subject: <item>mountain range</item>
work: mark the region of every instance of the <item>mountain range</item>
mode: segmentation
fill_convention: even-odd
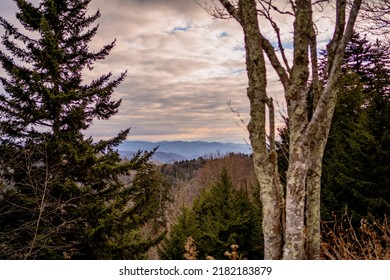
[[[163,163],[168,163],[178,161],[189,160],[201,157],[207,157],[224,155],[230,153],[235,153],[250,154],[251,150],[250,146],[245,144],[215,142],[195,141],[163,141],[159,142],[137,141],[123,141],[118,147],[119,154],[124,158],[130,158],[138,151],[150,151],[157,147],[157,149],[152,158],[153,161]]]

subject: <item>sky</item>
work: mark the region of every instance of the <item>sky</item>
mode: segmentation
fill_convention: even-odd
[[[164,140],[236,142],[243,143],[249,138],[244,124],[249,122],[249,102],[246,96],[247,81],[245,63],[244,39],[241,28],[235,20],[215,19],[199,6],[195,0],[92,0],[90,6],[91,13],[99,9],[102,15],[98,21],[99,31],[89,46],[91,50],[96,50],[116,39],[116,46],[105,60],[97,62],[92,72],[85,71],[83,78],[87,81],[109,72],[117,76],[123,71],[127,71],[127,78],[115,91],[113,99],[123,99],[119,112],[109,120],[100,121],[95,120],[93,125],[85,132],[86,136],[92,136],[96,139],[107,139],[113,137],[121,130],[132,127],[127,140],[160,141]],[[278,101],[277,110],[282,111],[284,106],[282,90],[275,73],[272,69],[268,74],[268,94]],[[287,55],[291,58],[291,21],[286,17],[278,17],[282,25],[282,36],[285,43]],[[16,24],[15,15],[16,7],[12,0],[1,0],[0,5],[0,15]],[[319,42],[324,46],[329,37],[330,25],[326,23],[327,18],[322,18],[321,26],[325,27],[319,35]],[[273,40],[274,36],[270,27],[264,24],[261,32]],[[282,124],[282,120],[278,116],[277,123]],[[231,108],[239,113],[234,113]]]

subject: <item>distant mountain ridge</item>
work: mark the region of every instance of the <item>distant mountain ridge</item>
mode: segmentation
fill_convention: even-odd
[[[221,155],[232,153],[251,154],[251,149],[247,144],[226,143],[216,142],[194,141],[162,141],[158,142],[140,141],[123,141],[118,147],[118,151],[122,157],[126,157],[129,158],[138,151],[150,151],[157,147],[159,147],[152,158],[152,160],[164,163],[186,160],[194,159],[202,156],[203,157]]]

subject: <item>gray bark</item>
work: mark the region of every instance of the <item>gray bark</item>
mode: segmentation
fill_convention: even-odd
[[[263,220],[264,244],[265,250],[264,255],[266,259],[280,259],[283,239],[282,232],[282,217],[281,213],[282,205],[280,194],[281,187],[279,181],[276,181],[274,175],[276,156],[275,147],[273,152],[267,150],[267,139],[265,130],[266,110],[265,110],[268,99],[266,93],[266,69],[261,36],[258,26],[256,7],[255,0],[249,1],[239,1],[238,12],[241,24],[244,30],[247,56],[246,61],[249,84],[247,94],[251,104],[251,111],[250,109],[251,120],[248,126],[251,144],[254,152],[253,159],[256,175],[259,182],[261,199],[263,206]]]
[[[328,47],[329,55],[327,82],[321,86],[318,74],[316,38],[312,14],[312,2],[308,0],[296,0],[294,6],[294,57],[291,70],[286,62],[284,67],[280,62],[272,45],[262,34],[258,22],[258,13],[255,0],[239,0],[237,6],[228,0],[219,0],[229,15],[239,22],[244,32],[246,49],[246,60],[248,79],[247,93],[250,103],[250,114],[251,118],[248,129],[253,150],[253,159],[256,175],[260,185],[260,193],[263,206],[263,223],[265,259],[320,259],[320,184],[323,155],[337,98],[337,82],[347,42],[350,40],[362,0],[354,0],[348,21],[346,24],[346,0],[337,0],[335,32],[332,40]],[[270,136],[270,145],[267,149],[267,136],[265,131],[266,117],[266,105],[270,110],[270,130],[274,132],[274,115],[272,99],[268,98],[266,91],[267,79],[264,54],[266,54],[279,77],[284,89],[288,112],[290,136],[289,149],[289,164],[287,173],[285,194],[279,178],[273,132]],[[307,95],[311,88],[314,94],[314,107],[311,119],[308,118]],[[274,30],[279,30],[273,21]],[[220,9],[217,15],[222,16]]]

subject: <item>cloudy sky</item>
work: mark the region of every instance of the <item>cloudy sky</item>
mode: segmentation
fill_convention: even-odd
[[[239,25],[233,20],[212,19],[194,0],[92,0],[90,7],[91,13],[100,8],[102,16],[99,20],[99,32],[91,44],[91,50],[96,50],[115,39],[118,40],[116,46],[107,59],[96,64],[93,72],[85,72],[85,80],[90,79],[111,71],[116,74],[128,70],[127,79],[119,86],[114,95],[114,99],[123,99],[119,113],[107,121],[95,121],[93,126],[85,133],[97,139],[111,137],[121,130],[131,126],[131,131],[128,140],[145,140],[149,141],[172,140],[190,141],[195,140],[243,143],[247,137],[247,133],[238,116],[232,112],[227,104],[239,112],[244,122],[248,122],[249,103],[246,97],[246,84],[245,57],[242,32]],[[282,111],[283,105],[280,86],[274,72],[270,70],[268,75],[269,95],[280,101],[279,106]],[[0,5],[0,14],[8,20],[16,23],[14,16],[16,7],[12,0],[1,0]],[[289,19],[285,17],[281,19],[284,26],[282,34],[288,50],[291,31]],[[320,34],[319,42],[326,43],[331,25],[320,23],[324,28]],[[264,24],[263,33],[273,39],[271,29]]]

